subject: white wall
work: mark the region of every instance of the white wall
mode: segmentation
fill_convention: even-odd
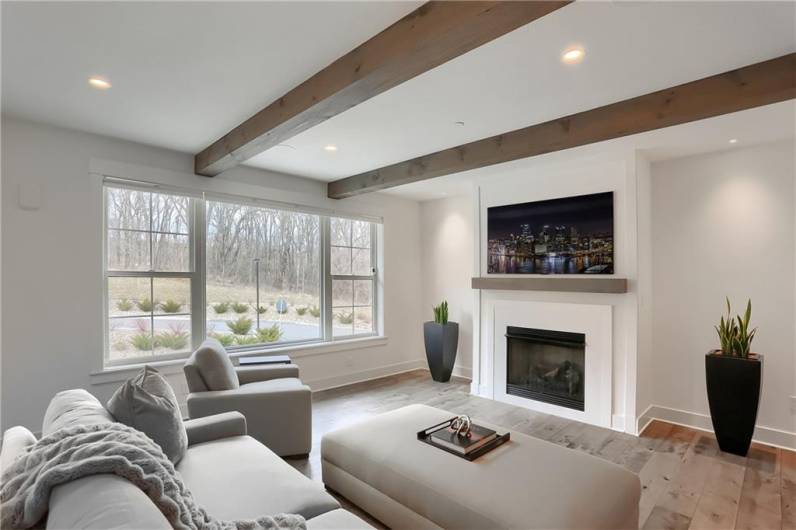
[[[725,295],[729,296],[736,312],[741,312],[748,297],[753,303],[753,324],[760,327],[752,349],[765,355],[762,399],[759,411],[757,438],[785,445],[796,445],[796,438],[777,431],[796,432],[789,396],[794,394],[795,351],[794,330],[796,319],[794,308],[795,277],[794,144],[788,141],[652,164],[653,258],[653,358],[654,404],[665,409],[656,414],[673,416],[682,421],[705,427],[710,427],[705,386],[704,353],[717,346],[714,325],[722,314]]]
[[[302,369],[302,377],[317,388],[423,366],[421,280],[420,204],[379,193],[355,200],[333,201],[325,198],[325,187],[322,183],[241,167],[213,180],[192,175],[193,156],[88,134],[4,117],[2,124],[2,428],[20,423],[38,432],[45,407],[55,391],[82,386],[106,400],[118,385],[118,375],[89,375],[102,368],[101,204],[95,178],[88,176],[92,158],[120,162],[118,168],[172,184],[259,197],[384,217],[384,304],[386,344],[356,349],[294,357]],[[19,185],[41,190],[41,208],[23,211],[18,204]],[[185,384],[177,365],[169,379],[177,386]]]
[[[472,369],[473,292],[471,288],[471,279],[473,275],[473,209],[471,196],[458,196],[421,203],[422,271],[422,320],[429,320],[433,318],[432,307],[444,299],[449,302],[450,319],[459,323],[459,345],[454,374],[470,378]]]

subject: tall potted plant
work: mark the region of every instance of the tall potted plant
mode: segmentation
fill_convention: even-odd
[[[707,352],[705,360],[707,392],[712,422],[719,446],[723,451],[743,456],[747,454],[753,434],[758,410],[761,388],[763,356],[751,352],[751,344],[758,329],[749,329],[752,308],[749,300],[743,316],[732,317],[729,299],[726,300],[727,315],[722,317],[716,329],[720,342],[720,349]]]
[[[456,356],[458,343],[458,323],[448,321],[448,301],[444,301],[434,308],[434,321],[424,322],[424,340],[428,364],[433,380],[440,382],[446,382],[450,379]]]

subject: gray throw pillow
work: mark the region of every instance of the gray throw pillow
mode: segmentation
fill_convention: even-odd
[[[215,339],[209,338],[202,343],[198,350],[193,354],[193,358],[202,378],[209,390],[213,391],[228,390],[233,390],[239,388],[239,381],[234,367],[226,351],[219,341]]]
[[[107,403],[107,410],[120,422],[143,432],[158,444],[169,459],[175,464],[183,457],[188,445],[187,435],[182,419],[178,403],[172,388],[163,376],[155,368],[146,367],[134,377],[125,382],[113,395]]]

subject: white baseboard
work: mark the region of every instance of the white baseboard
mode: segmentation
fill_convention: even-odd
[[[304,381],[314,392],[336,388],[356,383],[367,381],[410,371],[427,368],[426,361],[423,359],[406,361],[371,369],[319,379]]]
[[[454,376],[461,377],[472,381],[472,369],[469,367],[465,367],[456,365],[453,369],[452,374]]]
[[[655,405],[651,405],[637,420],[637,425],[645,427],[651,421],[655,419],[708,432],[713,432],[711,419],[709,415]],[[754,441],[778,447],[792,450],[796,449],[796,433],[765,426],[757,425],[753,437]],[[638,433],[642,432],[643,428],[639,428]]]

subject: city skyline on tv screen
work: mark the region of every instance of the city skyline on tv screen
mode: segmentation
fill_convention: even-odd
[[[488,272],[499,274],[613,274],[614,260],[613,221],[613,192],[593,194],[502,206],[488,208],[487,222],[488,244]]]

